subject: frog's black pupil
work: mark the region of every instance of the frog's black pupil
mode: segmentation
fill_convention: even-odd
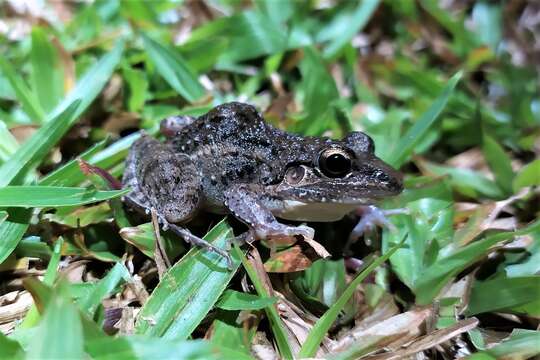
[[[338,177],[343,176],[350,172],[351,168],[351,160],[343,154],[335,153],[326,157],[322,167],[323,172],[330,177]]]

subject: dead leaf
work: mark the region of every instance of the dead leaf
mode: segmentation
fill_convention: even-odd
[[[366,359],[375,360],[397,360],[430,349],[451,339],[458,336],[463,333],[476,328],[479,322],[476,318],[472,318],[460,321],[455,324],[445,328],[434,331],[427,335],[421,337],[409,344],[404,348],[399,350],[395,350],[390,353],[371,356],[366,357]]]
[[[276,273],[287,273],[301,271],[306,269],[311,266],[312,262],[302,251],[301,247],[299,245],[295,245],[285,250],[277,252],[271,255],[269,259],[264,263],[264,268],[267,272]]]
[[[350,330],[349,334],[337,341],[331,351],[336,352],[344,351],[351,346],[358,342],[362,343],[364,338],[369,337],[373,340],[373,336],[377,339],[377,343],[382,342],[387,343],[386,338],[392,338],[399,334],[399,339],[391,341],[393,348],[397,348],[420,335],[421,331],[420,327],[428,317],[432,315],[432,307],[428,308],[421,308],[409,311],[392,317],[369,327],[356,327]],[[373,344],[365,344],[370,346]]]

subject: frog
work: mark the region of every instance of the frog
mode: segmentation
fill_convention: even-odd
[[[230,214],[245,224],[248,229],[244,241],[300,237],[312,239],[315,231],[305,224],[295,225],[284,224],[277,219],[301,222],[333,222],[362,207],[370,209],[377,200],[399,194],[403,188],[402,174],[377,157],[373,140],[364,132],[352,131],[340,139],[301,135],[284,131],[267,122],[254,106],[239,101],[218,105],[200,117],[184,116],[169,117],[161,122],[160,129],[166,140],[160,141],[145,133],[130,147],[121,184],[132,189],[124,198],[130,208],[148,213],[153,210],[164,229],[170,229],[190,243],[216,252],[230,259],[226,250],[217,248],[191,233],[185,226],[200,213]]]

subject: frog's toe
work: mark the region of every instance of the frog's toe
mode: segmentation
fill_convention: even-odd
[[[395,227],[390,221],[389,223],[387,216],[407,213],[408,209],[399,209],[383,210],[371,205],[366,206],[362,206],[358,208],[357,213],[361,218],[350,234],[347,246],[355,242],[363,235],[372,231],[377,227],[386,228],[391,231],[395,231]]]

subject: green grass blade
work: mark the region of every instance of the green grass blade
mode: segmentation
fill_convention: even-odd
[[[9,218],[0,224],[0,246],[0,265],[11,254],[28,228],[28,222],[30,219],[31,212],[25,209],[16,208],[14,209],[10,209],[9,214]]]
[[[50,286],[53,284],[57,274],[58,274],[58,266],[60,261],[61,253],[61,249],[64,242],[63,238],[59,237],[54,244],[54,248],[52,256],[47,267],[46,273],[43,280],[43,284]],[[34,303],[27,313],[23,321],[18,328],[30,328],[36,325],[40,319],[40,315]]]
[[[181,56],[147,36],[143,34],[142,36],[144,43],[145,49],[148,53],[149,57],[156,67],[157,71],[163,78],[173,89],[190,102],[194,102],[199,99],[204,95],[204,89],[198,81],[195,73],[191,70],[186,62]]]
[[[293,359],[294,357],[290,345],[289,345],[286,331],[280,317],[274,304],[272,304],[265,307],[265,312],[267,316],[280,353],[281,357],[285,359]],[[233,252],[242,259],[242,263],[259,296],[267,299],[269,296],[262,282],[259,278],[255,269],[242,253],[239,248],[235,247]]]
[[[117,263],[107,274],[107,275],[97,282],[89,293],[78,301],[78,305],[85,314],[91,317],[93,317],[102,300],[106,297],[110,296],[122,281],[128,282],[132,279],[126,267],[121,263]]]
[[[4,187],[12,183],[21,183],[24,176],[31,170],[38,166],[49,151],[60,139],[67,131],[75,113],[80,101],[76,101],[56,118],[43,125],[29,140],[25,142],[11,158],[0,167],[0,187]]]
[[[0,59],[0,72],[8,79],[10,84],[14,91],[21,106],[24,111],[30,118],[33,122],[42,123],[45,119],[45,112],[41,107],[37,98],[33,92],[29,88],[22,78],[8,61],[2,56]]]
[[[484,156],[487,161],[490,168],[493,173],[496,183],[504,190],[506,194],[512,194],[512,183],[515,175],[511,165],[511,160],[502,147],[495,139],[484,132],[482,143],[482,148]]]
[[[388,162],[396,168],[399,168],[413,153],[415,147],[433,124],[444,109],[463,73],[461,71],[452,76],[448,83],[439,96],[426,112],[424,113],[406,133],[399,142],[393,155]]]
[[[39,185],[48,186],[75,186],[80,184],[86,177],[81,171],[77,160],[80,159],[87,161],[98,152],[102,151],[105,145],[105,141],[101,141],[90,148],[78,156],[77,159],[72,159],[61,167],[48,174],[39,180]]]
[[[36,26],[32,31],[31,35],[32,45],[30,53],[30,62],[32,66],[31,77],[31,84],[34,92],[42,107],[46,113],[52,111],[62,98],[64,93],[64,81],[63,72],[56,49],[48,38],[46,30]]]
[[[28,358],[33,359],[81,359],[85,358],[83,347],[83,329],[80,316],[76,308],[69,300],[57,294],[49,302],[46,307],[42,320],[38,328],[36,335],[30,344],[28,351]],[[69,338],[66,338],[66,328],[69,332]]]
[[[10,132],[7,127],[4,121],[0,120],[0,165],[9,159],[16,151],[20,147],[14,136]]]
[[[227,269],[226,259],[217,254],[198,248],[192,248],[181,260],[168,270],[139,313],[135,329],[135,333],[150,336],[161,336],[166,338],[185,339],[189,337],[191,333],[200,323],[212,308],[219,298],[240,265],[240,259],[233,257],[233,271]],[[232,230],[224,220],[217,225],[205,236],[206,240],[222,248],[232,239]]]
[[[106,360],[123,359],[173,359],[177,360],[214,359],[223,359],[225,358],[244,359],[236,357],[229,357],[218,348],[209,342],[201,340],[181,341],[165,339],[153,337],[136,336],[116,337],[108,336],[89,341],[85,345],[85,349],[92,359]]]
[[[311,330],[298,355],[299,358],[314,357],[322,340],[330,328],[337,318],[339,314],[349,300],[353,295],[357,287],[369,274],[393,255],[402,245],[404,240],[394,246],[385,254],[377,258],[356,276],[337,300],[316,323]]]
[[[39,186],[8,186],[0,189],[0,207],[58,207],[82,205],[115,198],[127,193],[130,189],[115,191],[101,191],[93,189],[69,187]]]
[[[102,57],[84,73],[82,77],[77,82],[75,86],[59,105],[58,104],[52,112],[48,114],[47,119],[49,120],[55,117],[60,113],[64,112],[68,108],[76,101],[81,101],[73,115],[73,119],[67,123],[70,127],[76,119],[85,111],[99,94],[110,79],[122,56],[124,45],[122,41],[119,41],[112,50]]]
[[[355,35],[365,26],[377,8],[381,0],[365,0],[360,2],[360,4],[350,17],[346,27],[344,25],[345,31],[339,32],[339,36],[333,39],[324,50],[323,55],[324,53],[325,58],[333,58],[346,44],[350,42]]]

